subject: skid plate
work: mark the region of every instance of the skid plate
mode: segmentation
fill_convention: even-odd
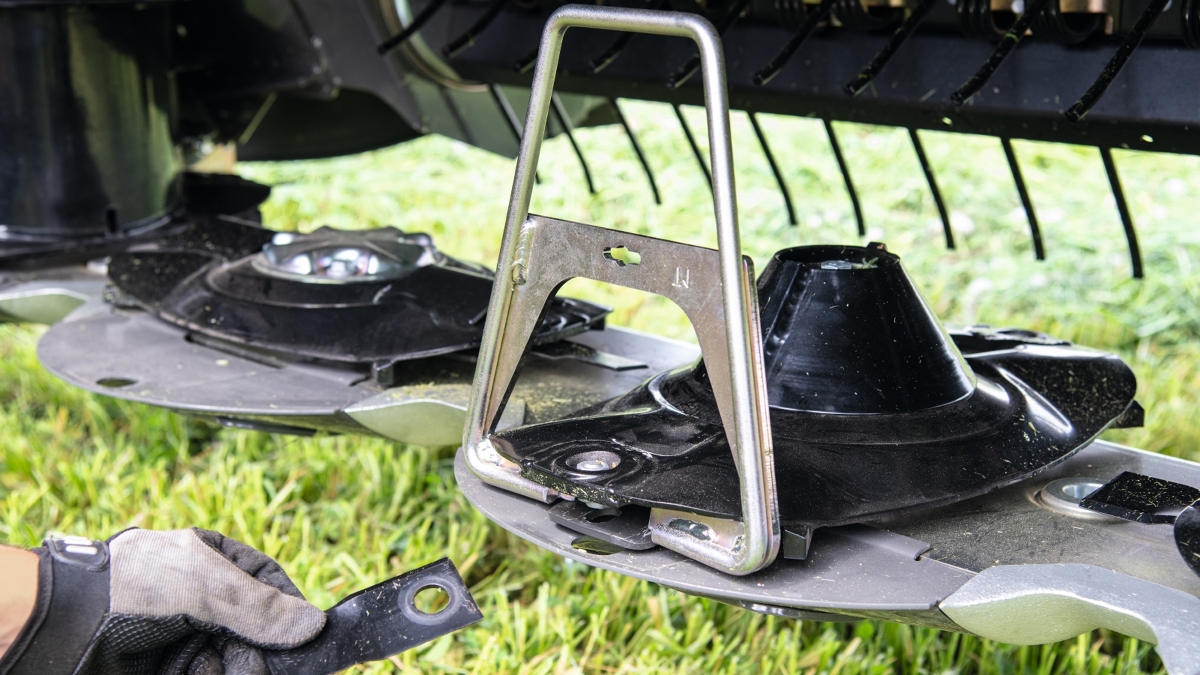
[[[1185,664],[1200,664],[1200,649],[1171,637],[1200,629],[1200,581],[1177,552],[1171,527],[1124,521],[1042,500],[1042,490],[1059,479],[1097,486],[1126,470],[1200,486],[1200,465],[1097,440],[1067,460],[1026,481],[971,500],[886,521],[816,530],[807,560],[779,559],[764,571],[744,577],[729,576],[663,548],[605,554],[589,552],[586,537],[555,523],[548,512],[557,505],[536,502],[481,483],[468,469],[460,451],[455,475],[465,495],[484,515],[525,540],[573,560],[761,612],[801,618],[827,618],[829,614],[884,619],[974,633],[1000,640],[1034,643],[1057,640],[1101,626],[1155,641],[1171,672],[1197,672]]]
[[[215,419],[226,425],[280,432],[309,433],[319,430],[371,434],[415,444],[443,445],[460,443],[468,396],[475,368],[474,359],[463,355],[410,361],[396,371],[396,386],[383,388],[360,368],[287,359],[198,336],[143,312],[100,307],[91,312],[78,311],[66,321],[50,328],[39,343],[38,354],[44,366],[62,380],[93,392]],[[504,426],[552,420],[631,389],[652,375],[695,359],[700,354],[696,346],[614,327],[588,331],[563,342],[547,345],[530,356],[500,424]]]

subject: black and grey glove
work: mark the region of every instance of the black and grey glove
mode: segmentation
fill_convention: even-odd
[[[251,547],[208,530],[151,531],[134,529],[120,533],[105,543],[74,537],[47,539],[43,547],[35,550],[41,557],[38,600],[35,612],[0,662],[0,675],[267,675],[267,668],[258,649],[290,649],[310,641],[321,632],[327,618],[323,612],[307,602],[276,561]]]

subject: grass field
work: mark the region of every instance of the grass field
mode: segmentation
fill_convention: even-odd
[[[522,542],[486,521],[457,493],[452,468],[453,448],[419,448],[359,437],[297,438],[215,428],[156,409],[83,393],[52,378],[36,363],[35,346],[41,328],[0,326],[0,537],[15,545],[35,545],[46,530],[103,536],[126,527],[171,528],[195,525],[224,531],[277,557],[311,600],[324,607],[349,592],[448,554],[458,564],[487,616],[482,623],[362,672],[587,673],[1125,673],[1161,671],[1151,646],[1102,631],[1049,647],[1014,647],[949,633],[879,622],[828,624],[773,619],[565,561]],[[866,208],[870,240],[884,241],[901,256],[945,322],[1030,326],[1122,354],[1137,371],[1148,426],[1105,434],[1113,440],[1199,461],[1200,321],[1200,158],[1116,152],[1145,252],[1148,279],[1132,282],[1122,231],[1095,149],[1017,143],[1045,233],[1049,262],[1034,262],[1027,228],[997,140],[930,133],[923,136],[952,212],[959,250],[946,252],[932,201],[904,131],[843,125],[838,128]],[[496,257],[514,162],[440,138],[428,138],[361,156],[314,162],[242,165],[242,175],[278,185],[263,211],[271,228],[305,230],[322,225],[358,228],[391,225],[430,233],[452,254],[488,263]],[[714,242],[707,189],[668,107],[629,102],[627,112],[649,151],[666,203],[655,207],[627,142],[614,127],[580,131],[600,192],[589,197],[569,146],[554,138],[545,147],[533,211],[708,245]],[[809,120],[762,117],[798,208],[799,227],[788,227],[777,190],[744,116],[734,114],[735,152],[744,244],[760,267],[777,248],[808,243],[858,242],[850,207],[819,123]],[[574,281],[567,290],[615,305],[615,322],[686,339],[691,331],[675,306],[655,297]],[[699,110],[690,110],[695,128],[703,128]]]

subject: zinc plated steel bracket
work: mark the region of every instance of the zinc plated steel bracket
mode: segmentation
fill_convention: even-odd
[[[463,441],[464,454],[470,470],[484,482],[549,504],[561,495],[522,476],[520,466],[499,454],[489,441],[546,305],[566,280],[583,277],[663,295],[682,307],[695,328],[739,475],[742,520],[726,520],[656,509],[651,514],[652,541],[726,573],[746,575],[772,564],[780,546],[780,530],[757,303],[751,262],[742,256],[738,227],[723,52],[719,35],[709,21],[692,14],[568,4],[552,13],[544,29],[502,242],[497,277],[490,300]],[[534,179],[550,106],[563,35],[573,27],[688,37],[697,43],[701,57],[711,154],[718,251],[528,214]],[[637,262],[612,253],[622,248],[641,255]]]

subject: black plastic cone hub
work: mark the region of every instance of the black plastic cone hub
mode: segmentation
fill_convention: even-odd
[[[971,396],[975,381],[960,354],[905,273],[898,257],[879,247],[818,246],[788,249],[777,254],[759,279],[765,360],[771,406],[782,409],[828,413],[879,414],[909,412],[949,404]]]
[[[916,290],[897,257],[875,244],[868,247],[808,247],[780,251],[759,280],[776,475],[781,515],[784,522],[813,527],[859,522],[894,512],[957,501],[1016,482],[1071,455],[1123,415],[1132,402],[1137,383],[1129,367],[1113,355],[1080,348],[1027,331],[946,333]],[[737,475],[702,363],[656,376],[630,393],[558,422],[523,427],[495,435],[495,447],[520,465],[528,478],[593,504],[614,507],[630,505],[671,508],[724,517],[741,517]],[[582,471],[578,459],[602,454],[609,460],[601,470]]]
[[[391,227],[354,233],[323,228],[309,235],[281,234],[216,219],[197,226],[149,251],[139,251],[113,256],[108,275],[124,300],[195,333],[292,357],[379,366],[468,349],[479,346],[492,285],[491,271],[456,260],[437,251],[428,235],[403,233]],[[537,337],[539,343],[563,338],[601,324],[608,309],[572,299],[555,299]]]

